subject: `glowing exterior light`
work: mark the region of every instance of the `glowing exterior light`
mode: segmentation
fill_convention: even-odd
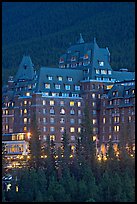
[[[17,193],[19,189],[17,185],[16,187],[16,191]]]

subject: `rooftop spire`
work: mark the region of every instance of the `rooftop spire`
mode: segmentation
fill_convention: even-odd
[[[81,33],[80,32],[80,37],[77,43],[80,44],[80,43],[84,43],[84,41]]]

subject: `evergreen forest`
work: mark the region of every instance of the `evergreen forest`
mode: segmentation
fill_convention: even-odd
[[[2,76],[3,84],[5,84],[9,75],[15,75],[18,69],[19,64],[24,54],[30,55],[37,71],[43,66],[57,67],[60,55],[64,53],[69,46],[77,42],[80,33],[82,33],[85,42],[92,42],[95,36],[99,47],[108,47],[111,54],[111,65],[114,70],[119,70],[119,68],[127,68],[131,71],[135,71],[135,2],[3,2],[2,5]]]

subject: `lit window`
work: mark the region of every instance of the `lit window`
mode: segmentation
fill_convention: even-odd
[[[131,122],[131,118],[132,119],[130,115],[128,118],[128,122]]]
[[[47,136],[45,135],[43,135],[43,140],[47,141],[45,140],[47,140]]]
[[[129,99],[125,99],[125,104],[129,103]]]
[[[96,115],[96,110],[93,110],[93,115]]]
[[[46,128],[47,127],[43,126],[43,131],[46,132]]]
[[[96,136],[93,136],[92,139],[94,141],[96,141]]]
[[[79,126],[78,131],[79,134],[81,132],[81,128]]]
[[[81,108],[81,102],[77,102],[79,108],[80,106]]]
[[[54,132],[55,130],[55,128],[54,127],[50,127],[50,132]]]
[[[50,118],[50,123],[54,123],[54,118]]]
[[[27,91],[26,96],[30,96],[30,92],[28,92]]]
[[[107,70],[101,70],[101,74],[107,74]]]
[[[103,61],[99,61],[99,66],[104,66],[104,62]]]
[[[135,92],[134,88],[132,91],[132,94],[136,93]]]
[[[106,121],[106,118],[103,118],[103,122],[105,125]]]
[[[27,118],[24,118],[24,123],[27,123]]]
[[[119,126],[114,126],[114,130],[115,132],[119,132],[120,128]]]
[[[65,123],[65,119],[63,118],[61,118],[60,121],[61,124],[64,124]]]
[[[78,119],[78,124],[81,124],[82,120],[81,122],[81,119]]]
[[[88,54],[85,54],[84,57],[84,59],[88,59]]]
[[[55,135],[50,135],[50,142],[51,140],[55,141]]]
[[[48,76],[48,80],[52,80],[54,78],[52,76]]]
[[[65,128],[63,127],[61,127],[60,130],[61,133],[64,133]]]
[[[55,112],[53,108],[50,109],[50,114],[54,114]]]
[[[78,90],[76,91],[80,90],[80,86],[79,85],[75,85],[75,90]]]
[[[22,108],[20,111],[20,115],[22,115]]]
[[[111,75],[112,73],[112,71],[110,70],[108,70],[108,74]]]
[[[71,81],[73,80],[72,77],[68,77],[68,81],[72,82]]]
[[[46,89],[50,89],[50,84],[46,83],[45,86]]]
[[[8,126],[7,124],[5,129],[8,130]]]
[[[68,90],[70,90],[70,85],[65,85],[65,89]]]
[[[74,106],[74,101],[70,101],[70,106]]]
[[[46,101],[44,99],[43,101],[43,105],[46,105]]]
[[[27,105],[27,101],[25,99],[24,104],[25,105]]]
[[[64,106],[64,101],[60,101],[60,105],[63,106]]]
[[[92,106],[95,107],[96,106],[96,102],[92,102]]]
[[[96,124],[97,120],[95,119],[92,120],[93,124]]]
[[[60,85],[56,84],[55,85],[55,89],[60,89]]]
[[[75,128],[73,127],[71,127],[70,130],[70,132],[75,132]]]
[[[81,115],[81,110],[78,110],[78,115]]]
[[[65,110],[62,108],[60,112],[60,114],[64,114],[63,115],[65,114]]]
[[[50,106],[54,106],[54,101],[52,100],[50,100]]]
[[[24,131],[27,131],[27,127],[25,125],[24,127]]]
[[[96,69],[96,74],[100,74],[100,70],[98,69]]]
[[[27,109],[24,109],[24,114],[28,113],[27,112]]]
[[[129,91],[127,89],[126,91],[126,95],[128,95]]]
[[[92,98],[95,98],[95,93],[93,93],[92,96]]]
[[[46,118],[43,118],[43,123],[46,123]]]
[[[72,124],[76,123],[75,122],[75,121],[72,117],[70,120],[71,125]]]
[[[111,134],[110,136],[109,134],[109,141],[112,137]]]
[[[70,112],[71,115],[74,115],[75,113],[73,109],[71,109]]]

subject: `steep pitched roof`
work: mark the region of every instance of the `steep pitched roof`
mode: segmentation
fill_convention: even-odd
[[[30,56],[26,56],[24,55],[20,64],[19,67],[18,71],[14,79],[14,81],[23,80],[23,79],[26,80],[32,80],[34,78],[35,74],[34,70],[34,66],[31,60]]]

